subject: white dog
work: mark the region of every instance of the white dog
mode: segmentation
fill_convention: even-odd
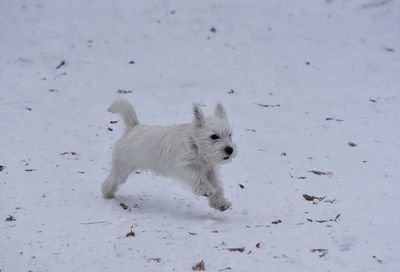
[[[217,174],[218,165],[229,162],[236,154],[236,146],[232,143],[230,126],[224,108],[220,103],[216,106],[214,116],[205,117],[198,105],[193,106],[194,119],[192,123],[167,126],[152,126],[140,124],[134,109],[128,101],[122,99],[115,102],[110,106],[109,111],[121,115],[126,127],[124,134],[117,142],[114,147],[111,173],[102,185],[102,191],[105,198],[112,198],[119,185],[123,184],[131,173],[137,169],[148,169],[158,174],[169,177],[174,177],[182,180],[189,184],[195,194],[207,196],[211,207],[223,211],[231,207],[231,203],[225,199],[222,185]]]

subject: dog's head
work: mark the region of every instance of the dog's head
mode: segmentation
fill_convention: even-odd
[[[194,121],[193,119],[194,134],[196,145],[200,156],[207,161],[213,164],[221,164],[229,162],[234,158],[237,152],[236,150],[236,146],[232,141],[232,130],[229,124],[226,113],[222,105],[218,103],[215,109],[214,115],[206,117],[205,116],[199,106],[195,104],[193,107]]]

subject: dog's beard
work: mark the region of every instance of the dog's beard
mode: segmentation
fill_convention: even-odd
[[[202,157],[208,162],[214,164],[226,164],[230,162],[231,162],[235,155],[234,154],[228,155],[222,150],[215,150],[213,151],[209,151],[208,154],[204,152]]]
[[[231,162],[236,156],[236,152],[235,152],[230,155],[224,154],[224,157],[222,159],[221,164],[226,164]]]

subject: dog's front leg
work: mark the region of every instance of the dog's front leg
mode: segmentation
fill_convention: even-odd
[[[210,184],[214,187],[216,191],[210,195],[209,196],[209,205],[212,207],[221,211],[225,211],[231,207],[231,202],[230,202],[225,198],[223,189],[222,184],[217,175],[216,171],[213,169],[207,173],[207,178]]]
[[[217,192],[217,190],[212,184],[206,177],[202,175],[198,175],[198,176],[192,178],[191,181],[191,182],[193,186],[193,190],[196,195],[205,196],[209,197],[207,196],[215,195]]]

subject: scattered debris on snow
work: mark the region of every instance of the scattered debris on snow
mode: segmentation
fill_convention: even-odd
[[[154,262],[160,263],[162,259],[158,257],[153,257],[155,258],[147,258],[151,261],[155,261]]]
[[[373,258],[374,259],[379,263],[383,263],[383,261],[382,260],[378,258],[374,255]]]
[[[344,120],[331,117],[329,117],[324,120],[328,121],[333,120],[339,122],[344,122],[342,121]]]
[[[6,221],[10,222],[15,221],[16,221],[15,217],[11,215],[9,215],[6,219]]]
[[[65,156],[63,155],[70,155],[75,156],[80,155],[76,152],[64,152],[59,155]]]
[[[132,90],[128,90],[120,89],[116,92],[119,94],[127,94],[132,93]]]
[[[337,222],[337,221],[341,215],[342,214],[338,214],[334,219],[330,218],[332,219],[322,220],[313,220],[309,218],[307,218],[307,221],[312,222],[314,221],[318,223],[322,223],[333,222]]]
[[[320,253],[319,256],[319,257],[323,257],[324,256],[328,253],[328,249],[318,248],[314,249],[309,250],[313,253]]]

